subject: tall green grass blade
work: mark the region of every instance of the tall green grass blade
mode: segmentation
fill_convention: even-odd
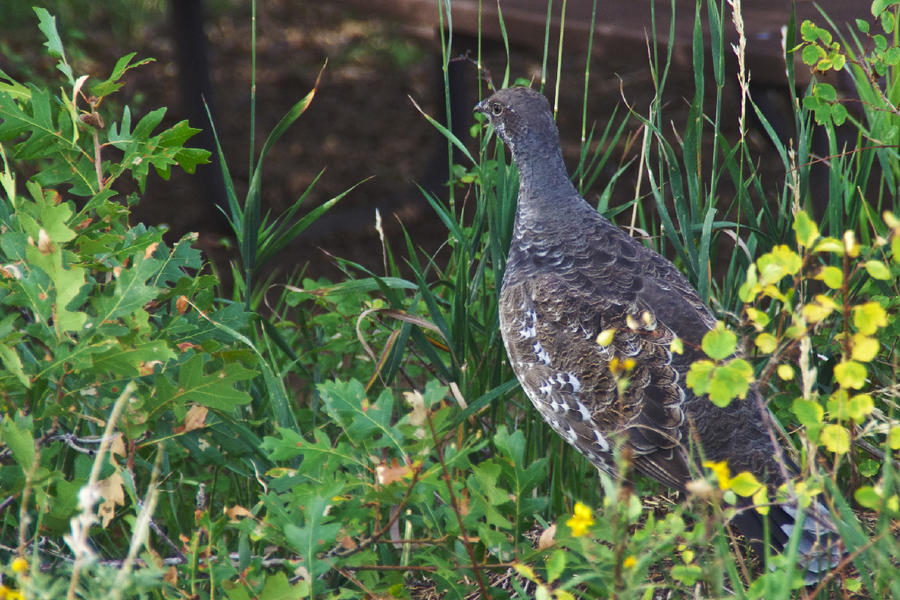
[[[361,184],[367,180],[360,181],[338,195],[326,201],[311,211],[282,231],[277,231],[263,239],[257,254],[256,270],[262,267],[287,245],[297,238],[303,231],[311,225],[343,198]],[[302,197],[298,202],[302,201]]]

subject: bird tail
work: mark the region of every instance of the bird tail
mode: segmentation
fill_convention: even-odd
[[[750,498],[742,499],[738,513],[732,521],[758,553],[762,554],[765,531],[764,519],[768,521],[769,544],[777,552],[782,554],[795,530],[801,511],[804,515],[797,551],[800,567],[804,569],[804,577],[806,585],[813,585],[821,581],[829,571],[838,565],[844,555],[838,534],[828,509],[818,499],[814,499],[808,508],[799,509],[795,503],[772,504],[767,515],[762,515],[753,507]]]

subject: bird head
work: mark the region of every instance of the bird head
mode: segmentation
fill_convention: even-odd
[[[501,139],[509,148],[514,157],[528,152],[529,147],[558,146],[559,135],[548,100],[540,92],[524,87],[513,87],[500,90],[474,107],[474,111],[483,114]]]

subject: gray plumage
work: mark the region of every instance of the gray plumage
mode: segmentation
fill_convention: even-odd
[[[559,134],[546,98],[532,89],[516,87],[501,90],[476,106],[510,150],[519,173],[520,187],[514,228],[499,303],[500,329],[512,367],[529,399],[553,429],[601,469],[614,473],[613,446],[624,442],[630,449],[634,469],[675,489],[684,490],[702,455],[705,460],[727,461],[732,473],[749,471],[773,488],[785,481],[753,388],[745,399],[721,408],[694,394],[683,382],[692,362],[705,356],[700,348],[703,335],[715,325],[715,318],[686,279],[668,260],[622,232],[580,197],[569,179],[559,146]],[[800,550],[810,583],[836,563],[839,556],[826,508],[817,502],[804,523]],[[790,505],[770,510],[771,542],[780,551],[793,529],[795,509]],[[762,538],[762,519],[754,509],[742,511],[735,523],[751,539]],[[669,346],[676,336],[683,341],[683,354],[673,354]],[[599,333],[613,329],[612,343],[598,343]],[[618,389],[619,377],[628,378],[623,392]]]

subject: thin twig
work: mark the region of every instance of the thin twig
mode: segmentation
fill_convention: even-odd
[[[348,556],[363,550],[378,541],[383,535],[389,531],[391,527],[398,519],[410,496],[412,491],[416,484],[421,470],[421,466],[414,466],[412,479],[394,513],[383,527],[382,527],[369,538],[361,543],[357,547],[341,552],[339,551],[334,553],[335,556],[344,557]]]
[[[465,529],[463,524],[463,520],[456,497],[453,491],[450,479],[449,471],[446,465],[441,447],[436,435],[430,412],[426,418],[435,448],[442,470],[443,476],[448,492],[451,507],[456,517],[460,530],[461,540],[470,558],[471,564],[482,598],[489,600],[491,596],[483,580],[482,574],[470,543],[464,533]]]

